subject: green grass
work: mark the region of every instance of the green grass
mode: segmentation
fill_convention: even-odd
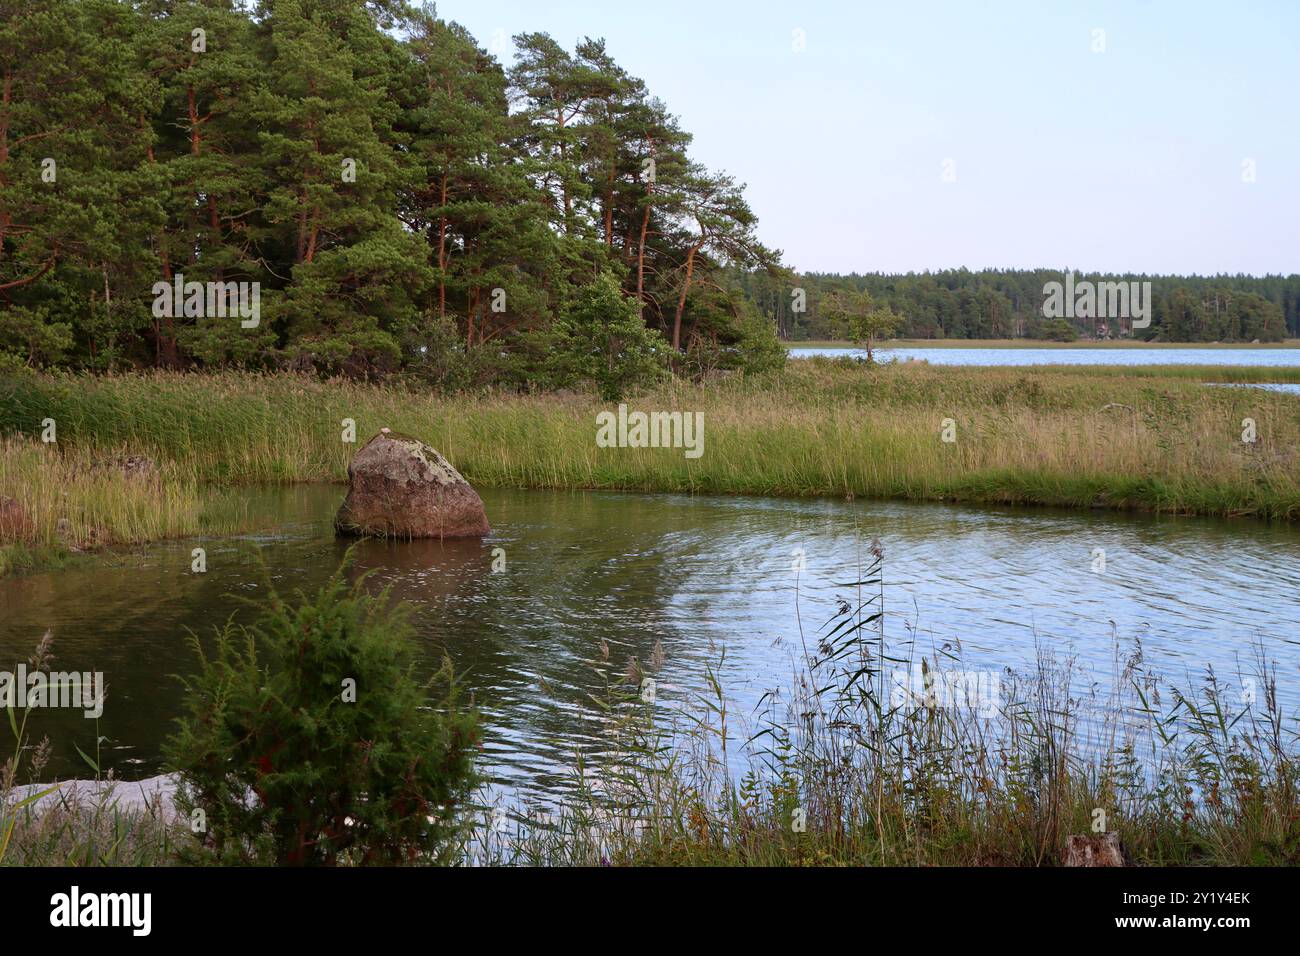
[[[1289,520],[1300,518],[1300,402],[1294,396],[1244,388],[1206,388],[1203,382],[1300,381],[1300,369],[1145,367],[954,368],[917,363],[869,368],[831,361],[800,360],[767,377],[728,376],[699,385],[674,382],[628,401],[633,409],[702,411],[706,452],[693,461],[674,449],[597,448],[595,414],[610,407],[585,394],[438,396],[407,389],[252,374],[13,378],[0,389],[0,431],[30,436],[8,444],[5,456],[32,444],[44,418],[55,418],[63,457],[125,450],[157,457],[167,481],[187,495],[195,488],[266,482],[342,481],[356,445],[342,442],[342,420],[354,419],[360,443],[385,426],[423,438],[439,449],[473,484],[488,486],[807,496],[845,496],[1113,508]],[[125,525],[111,534],[129,541],[199,523],[202,503],[186,497],[186,518],[132,530],[134,512],[123,506]],[[1255,420],[1258,442],[1241,441],[1245,418]],[[940,441],[944,418],[955,422],[956,442]],[[0,494],[12,494],[11,468],[0,472]]]
[[[160,807],[138,808],[116,806],[110,790],[101,795],[83,797],[77,790],[70,799],[52,795],[53,805],[36,811],[12,806],[0,814],[0,825],[12,820],[14,824],[8,845],[0,856],[0,866],[163,866],[176,864],[175,849],[190,837],[182,823],[167,820]],[[120,788],[129,788],[130,784],[120,784]]]
[[[23,511],[22,521],[7,520],[0,542],[0,576],[12,573],[73,565],[105,549],[134,546],[160,539],[201,533],[230,534],[245,528],[237,509],[224,507],[225,497],[185,474],[173,463],[163,461],[156,474],[145,477],[131,476],[108,464],[109,452],[96,442],[53,444],[12,436],[0,438],[0,494],[18,501]]]

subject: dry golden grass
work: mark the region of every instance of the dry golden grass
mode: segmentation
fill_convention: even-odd
[[[763,378],[726,377],[699,384],[675,381],[628,401],[632,410],[682,410],[704,414],[704,454],[689,460],[679,448],[603,448],[596,446],[596,413],[611,407],[588,395],[437,395],[398,385],[378,387],[298,376],[242,374],[90,377],[16,376],[0,385],[0,432],[21,433],[1,446],[0,493],[18,499],[34,519],[31,543],[42,546],[130,543],[197,531],[205,522],[201,488],[257,482],[342,481],[357,445],[343,442],[343,419],[354,419],[359,443],[385,426],[423,438],[439,448],[474,484],[494,486],[816,496],[827,495],[1118,508],[1293,520],[1300,518],[1300,398],[1259,389],[1207,387],[1206,382],[1294,381],[1300,370],[1176,367],[955,368],[918,363],[873,367],[804,359]],[[153,456],[161,468],[156,484],[88,467],[98,458],[123,452]],[[58,446],[39,444],[40,423],[50,417],[58,423]],[[1243,420],[1254,420],[1257,442],[1242,442]],[[941,440],[950,418],[956,441]]]
[[[97,448],[46,444],[33,440],[12,437],[0,440],[0,494],[18,502],[22,513],[8,512],[9,519],[0,524],[0,575],[21,567],[47,563],[62,556],[112,546],[126,546],[206,531],[228,534],[240,529],[240,523],[221,510],[212,508],[214,494],[178,473],[176,464],[164,462],[158,472],[144,477],[130,475],[112,464]]]

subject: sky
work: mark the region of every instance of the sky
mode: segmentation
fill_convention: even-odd
[[[438,14],[459,22],[507,65],[513,60],[511,35],[544,31],[569,48],[583,36],[604,37],[615,61],[645,82],[694,136],[692,157],[745,183],[762,239],[801,272],[889,272],[988,267],[1189,274],[1300,272],[1300,63],[1300,0],[1126,0],[1119,2],[984,0],[862,2],[737,0],[652,0],[645,2],[554,0],[441,0]]]

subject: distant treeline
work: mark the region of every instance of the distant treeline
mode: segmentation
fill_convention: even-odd
[[[614,62],[601,40],[581,39],[571,51],[541,32],[514,36],[515,65],[507,70],[461,26],[397,0],[31,0],[0,6],[0,364],[98,369],[252,366],[368,376],[412,369],[434,378],[546,386],[549,374],[637,376],[640,371],[610,369],[633,352],[646,371],[676,349],[678,368],[781,355],[774,335],[741,292],[724,281],[723,266],[779,270],[779,255],[755,240],[755,219],[739,184],[690,160],[690,136],[645,85]],[[213,314],[229,295],[234,315]]]
[[[1151,282],[1152,305],[1150,327],[1133,330],[1129,318],[1117,320],[1094,317],[1050,318],[1044,316],[1045,286],[1065,282],[1064,270],[956,270],[922,273],[845,275],[811,273],[792,282],[787,278],[751,273],[735,275],[735,280],[762,313],[775,323],[782,338],[800,340],[835,338],[837,330],[818,310],[819,300],[828,293],[843,289],[865,290],[881,305],[890,307],[904,318],[898,335],[910,338],[1011,338],[1132,337],[1144,340],[1207,342],[1277,341],[1300,333],[1300,275],[1255,277],[1226,275],[1201,277],[1095,274],[1074,274],[1077,282]],[[804,289],[804,310],[798,311],[794,289]]]

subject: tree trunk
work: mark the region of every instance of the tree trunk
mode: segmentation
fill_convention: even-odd
[[[446,270],[446,246],[447,218],[445,214],[445,210],[448,192],[448,177],[445,173],[442,179],[440,199],[440,205],[444,210],[443,214],[440,218],[438,254],[439,274],[439,317],[445,317],[446,307],[446,286],[445,282]]]
[[[637,258],[637,295],[640,315],[644,318],[644,268],[646,240],[651,209],[651,205],[647,203],[644,211],[639,240]]]
[[[604,228],[607,248],[612,249],[613,214],[614,192],[613,188],[614,176],[612,172],[609,179],[604,201]]]
[[[306,263],[310,263],[314,260],[319,232],[319,218],[318,211],[314,209],[312,215],[312,223],[308,245],[305,260]]]
[[[672,347],[674,351],[678,351],[680,347],[681,325],[686,301],[693,272],[693,263],[699,244],[695,244],[689,249],[688,253],[684,280],[676,311],[673,328]]]
[[[10,121],[10,107],[12,95],[12,75],[6,70],[0,95],[0,185],[6,184],[5,171],[9,157],[9,148],[8,133]],[[0,209],[0,260],[4,256],[4,239],[11,221],[11,217],[7,209]]]

